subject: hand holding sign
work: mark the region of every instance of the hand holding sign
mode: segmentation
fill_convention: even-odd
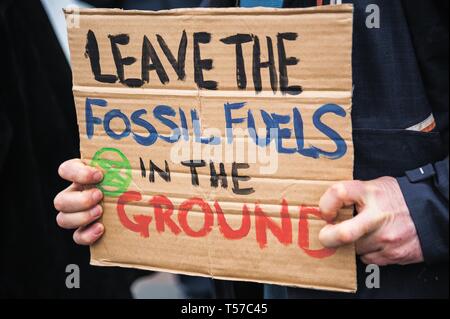
[[[66,162],[61,165],[59,171],[59,175],[64,179],[73,183],[68,188],[56,196],[54,202],[55,207],[59,212],[56,219],[59,226],[66,229],[78,229],[74,234],[74,240],[77,244],[84,245],[90,245],[100,238],[104,231],[104,226],[99,223],[95,223],[101,216],[103,212],[102,208],[99,204],[103,197],[102,191],[92,186],[102,181],[103,175],[101,171],[86,165],[79,159],[74,159]]]
[[[423,262],[423,256],[417,232],[397,181],[391,177],[384,177],[379,179],[365,182],[357,181],[350,181],[337,184],[330,188],[321,198],[320,205],[322,216],[329,221],[334,220],[337,216],[338,210],[343,207],[355,205],[358,213],[356,217],[336,225],[325,226],[322,230],[319,238],[326,247],[334,248],[352,243],[356,243],[357,252],[365,263],[381,265],[399,264],[403,265]]]

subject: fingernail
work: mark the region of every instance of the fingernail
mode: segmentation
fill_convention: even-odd
[[[92,196],[93,200],[97,203],[98,202],[103,198],[103,194],[100,190],[96,189],[93,193]]]
[[[99,205],[98,205],[91,211],[91,215],[93,218],[97,218],[101,216],[102,214],[102,207]]]
[[[96,171],[93,176],[94,180],[99,182],[102,181],[103,177],[103,173],[100,171]]]
[[[95,226],[94,235],[97,236],[98,236],[102,234],[104,229],[103,226],[104,225],[98,224]]]

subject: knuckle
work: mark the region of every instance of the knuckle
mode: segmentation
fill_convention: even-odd
[[[386,233],[380,236],[380,241],[385,244],[390,244],[394,243],[398,241],[398,236],[392,233]]]
[[[94,170],[89,168],[90,167],[84,166],[82,169],[82,175],[83,181],[87,182],[85,183],[90,183],[92,179],[93,173]]]
[[[384,191],[382,187],[378,186],[376,186],[371,189],[372,195],[376,198],[382,197],[384,195]]]
[[[81,167],[77,172],[77,180],[81,183],[85,183],[86,185],[89,181],[90,175],[90,171],[85,167]]]
[[[374,181],[367,182],[367,195],[369,195],[373,197],[374,198],[382,198],[384,195],[385,191],[382,185],[378,180],[374,180]]]
[[[346,187],[344,183],[336,183],[338,184],[334,184],[331,188],[331,191],[333,195],[340,199],[345,198],[347,193],[347,191]]]
[[[91,191],[85,191],[81,193],[82,195],[81,201],[80,202],[83,207],[86,208],[94,205],[93,200],[91,195]]]
[[[347,185],[352,187],[365,190],[366,188],[366,182],[359,180],[352,180],[354,181],[349,181]]]
[[[82,225],[86,225],[90,223],[92,219],[92,218],[89,212],[87,212],[82,214],[81,223]]]

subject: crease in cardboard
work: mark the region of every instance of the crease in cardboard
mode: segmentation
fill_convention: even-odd
[[[66,10],[66,15],[79,14],[80,27],[68,29],[73,71],[73,88],[80,132],[81,152],[84,162],[108,168],[115,186],[128,186],[124,191],[105,195],[104,212],[105,236],[90,249],[92,265],[127,267],[211,277],[219,279],[248,281],[316,289],[351,292],[356,291],[356,267],[354,246],[349,245],[336,250],[324,250],[318,241],[318,233],[325,222],[321,220],[317,208],[320,193],[336,181],[353,178],[353,147],[351,121],[352,78],[351,67],[352,32],[352,4],[303,9],[183,9],[153,12],[93,9],[80,11]],[[223,125],[223,104],[249,102],[245,112],[263,110],[272,115],[295,109],[303,115],[314,116],[321,106],[336,105],[324,123],[340,137],[321,135],[321,124],[311,118],[304,118],[302,138],[285,137],[283,143],[301,143],[297,152],[345,142],[346,152],[337,160],[324,155],[314,158],[297,154],[277,154],[281,165],[273,175],[256,174],[259,163],[251,163],[247,171],[249,179],[241,182],[243,187],[252,186],[254,193],[249,195],[235,194],[231,189],[237,178],[230,173],[230,163],[226,163],[228,188],[212,187],[206,182],[211,176],[207,167],[195,173],[201,185],[191,185],[193,173],[170,158],[170,145],[160,140],[150,146],[140,145],[133,137],[146,135],[142,125],[118,139],[124,123],[133,119],[133,113],[141,109],[161,136],[172,133],[170,127],[154,122],[150,115],[160,105],[197,111],[204,128],[214,125]],[[266,36],[273,40],[275,72],[280,76],[275,93],[266,68],[261,69],[261,92],[256,92],[255,74],[252,70],[254,43],[243,43],[242,49],[247,81],[246,89],[235,88],[237,60],[234,48],[218,41],[230,35],[250,33],[253,42],[259,37],[262,63],[269,58]],[[140,76],[143,36],[148,37],[169,78],[168,83],[160,84],[155,70],[150,70],[149,82],[134,79],[141,87],[128,87],[123,80]],[[176,56],[182,31],[186,31],[188,41],[185,64],[186,79],[179,81],[156,40],[157,33],[166,41],[169,48]],[[212,68],[202,65],[203,81],[218,81],[217,90],[200,89],[193,45],[194,33],[211,33],[210,43],[200,41],[201,59],[212,59]],[[281,93],[281,75],[280,34],[289,39],[285,43],[289,85],[302,84],[303,92],[296,95]],[[138,162],[142,159],[160,164],[168,161],[172,182],[168,185],[156,172],[154,183],[144,176]],[[93,56],[84,53],[88,31],[96,35],[101,72],[97,76],[117,80],[100,82],[95,78]],[[113,60],[112,40],[116,35],[127,35],[129,39],[120,38],[116,48],[127,61]],[[250,224],[246,235],[235,239],[225,238],[243,229],[247,220]],[[339,222],[352,217],[351,208],[340,211]],[[149,204],[148,200],[166,196],[165,204]],[[189,127],[189,144],[196,141],[195,127]],[[295,131],[294,121],[290,112],[290,123],[278,126]],[[87,114],[87,99],[96,99],[96,104]],[[165,208],[168,203],[173,206],[172,213],[161,218]],[[223,145],[228,136],[225,129],[220,136]],[[105,119],[115,109],[115,121]],[[231,135],[235,143],[241,138],[233,131]],[[124,73],[119,77],[118,66],[121,62]],[[291,55],[300,60],[291,65]],[[106,153],[99,152],[112,149],[123,151]],[[164,119],[181,120],[166,114]],[[118,154],[124,155],[126,160],[118,160]],[[216,210],[222,206],[223,218]],[[338,117],[341,108],[346,116]],[[140,223],[149,222],[145,230]],[[246,206],[248,210],[248,217],[243,213]],[[128,173],[122,175],[124,166]]]

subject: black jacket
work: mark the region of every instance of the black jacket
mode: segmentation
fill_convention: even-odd
[[[381,267],[381,288],[370,290],[365,287],[365,266],[358,262],[358,289],[357,298],[423,297],[448,297],[449,219],[449,172],[448,147],[449,143],[448,16],[448,0],[359,0],[353,2],[355,7],[353,62],[354,92],[352,117],[353,121],[355,153],[354,179],[368,180],[383,176],[397,176],[417,230],[426,262],[418,265]],[[265,287],[272,297],[350,297],[344,294],[336,294],[299,289],[290,289],[278,287]],[[381,29],[366,29],[366,7],[370,4],[378,4],[381,15]],[[436,127],[431,133],[406,130],[430,117],[434,115]],[[316,0],[284,0],[285,7],[303,7],[316,5]],[[217,7],[235,6],[238,2],[234,0],[206,0],[202,5]],[[218,282],[220,296],[231,297],[237,292],[232,286]]]

